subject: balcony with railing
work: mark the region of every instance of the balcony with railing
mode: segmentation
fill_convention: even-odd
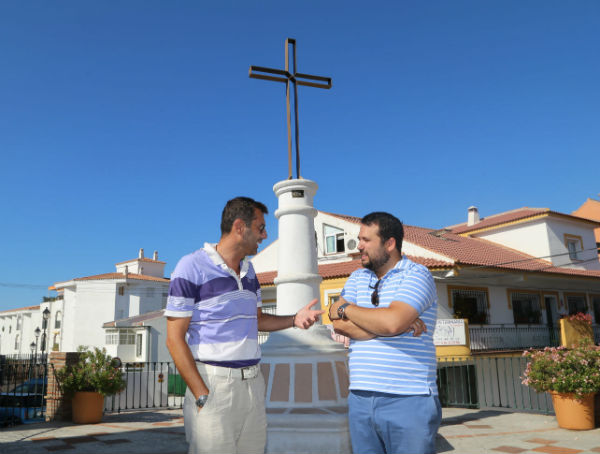
[[[557,346],[560,342],[560,335],[558,327],[550,327],[543,325],[502,325],[492,325],[470,326],[469,331],[471,347],[472,351],[522,350],[530,348],[542,348],[548,346]]]

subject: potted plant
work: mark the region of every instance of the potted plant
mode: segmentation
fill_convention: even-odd
[[[594,428],[594,394],[600,391],[600,347],[594,345],[590,338],[584,337],[573,348],[559,347],[547,347],[541,350],[527,350],[523,354],[528,360],[522,383],[532,388],[538,392],[549,392],[552,397],[555,412],[559,426],[564,428],[581,430]]]
[[[63,392],[67,395],[72,396],[73,421],[77,423],[96,423],[101,421],[103,410],[104,396],[116,394],[126,388],[126,383],[123,377],[123,373],[120,369],[120,360],[107,354],[106,349],[100,349],[96,347],[89,349],[85,346],[78,347],[79,358],[77,362],[56,371],[56,377]]]

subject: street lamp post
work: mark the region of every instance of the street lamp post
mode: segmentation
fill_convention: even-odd
[[[45,354],[48,341],[47,336],[47,330],[49,321],[50,313],[49,309],[45,308],[42,314],[43,318],[43,322],[44,334],[42,338],[42,357]]]
[[[38,340],[41,333],[39,326],[34,330],[35,340],[35,353],[34,355],[35,361],[37,364],[37,354]]]

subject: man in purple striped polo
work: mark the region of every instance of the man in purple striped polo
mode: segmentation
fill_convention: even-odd
[[[184,423],[190,453],[263,453],[266,445],[266,419],[264,399],[264,381],[258,367],[261,356],[257,331],[274,331],[293,327],[307,329],[318,320],[323,311],[309,309],[318,302],[314,299],[294,315],[278,316],[263,314],[260,286],[252,265],[246,257],[256,254],[259,244],[267,237],[264,216],[268,211],[265,205],[246,197],[238,197],[227,202],[222,214],[220,241],[215,244],[205,243],[204,247],[182,258],[172,274],[165,316],[167,317],[167,345],[176,366],[187,385],[184,407]]]

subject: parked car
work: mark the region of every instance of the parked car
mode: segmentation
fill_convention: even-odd
[[[0,425],[28,424],[43,421],[46,408],[46,396],[47,380],[44,378],[35,378],[18,385],[8,392],[0,393]]]

